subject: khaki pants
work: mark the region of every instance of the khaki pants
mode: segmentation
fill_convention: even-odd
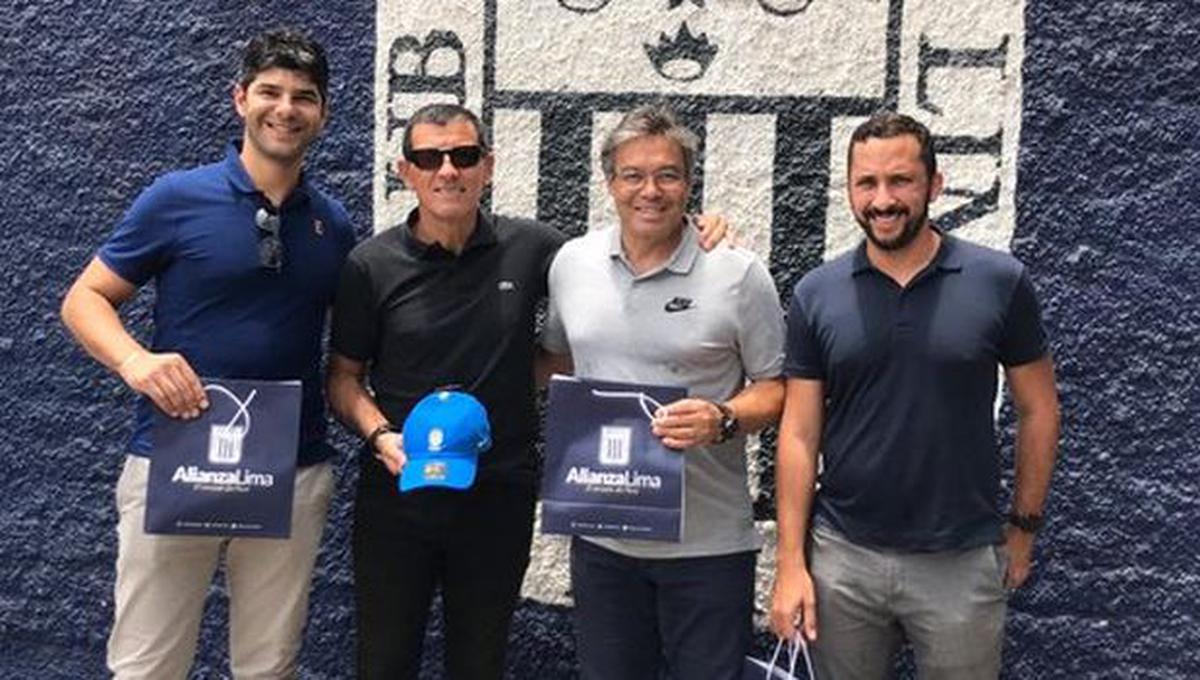
[[[116,492],[119,520],[114,624],[108,643],[108,665],[117,680],[153,679],[160,680],[186,679],[193,660],[204,602],[223,547],[225,551],[226,578],[229,597],[229,642],[232,675],[239,680],[294,677],[307,610],[311,577],[333,488],[332,467],[328,462],[296,470],[291,538],[275,539],[148,535],[143,530],[149,458],[128,455]]]
[[[923,680],[994,680],[999,676],[1007,599],[1004,578],[1008,559],[1002,545],[991,545],[956,551],[917,553],[873,549],[853,543],[839,533],[818,524],[811,533],[810,570],[816,587],[818,638],[812,649],[817,678],[843,680],[879,680],[890,676],[893,655],[905,637],[912,645],[919,678]]]

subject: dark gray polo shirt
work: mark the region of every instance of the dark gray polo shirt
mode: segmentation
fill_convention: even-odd
[[[1017,366],[1044,356],[1048,346],[1035,293],[1022,265],[1009,255],[945,235],[933,262],[904,289],[869,263],[864,245],[808,273],[796,286],[789,310],[785,375],[824,381],[826,404],[822,443],[823,465],[814,516],[857,543],[919,552],[965,548],[1002,541],[1002,519],[997,507],[1000,471],[994,411],[999,366]]]

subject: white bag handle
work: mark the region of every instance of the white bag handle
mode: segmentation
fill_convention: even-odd
[[[807,644],[802,633],[797,632],[793,638],[787,641],[788,657],[789,661],[787,670],[789,679],[796,680],[795,672],[799,658],[802,654],[809,680],[816,680]],[[771,680],[785,642],[784,638],[779,638],[765,675],[766,680]]]

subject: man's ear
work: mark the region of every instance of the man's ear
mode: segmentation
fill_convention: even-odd
[[[402,181],[407,188],[413,186],[406,174],[410,171],[410,165],[406,159],[402,156],[394,162],[394,170],[396,174]]]
[[[942,192],[944,187],[944,176],[940,171],[936,171],[933,175],[931,179],[929,191],[929,202],[933,202],[937,200]]]
[[[231,94],[235,108],[239,116],[244,119],[246,117],[247,103],[247,90],[240,82],[233,85]]]

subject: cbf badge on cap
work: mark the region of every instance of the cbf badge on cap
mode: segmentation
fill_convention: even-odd
[[[407,460],[399,481],[399,491],[404,492],[423,487],[469,488],[475,479],[479,455],[491,447],[491,435],[487,411],[477,399],[463,392],[442,390],[430,394],[421,399],[408,415],[403,426],[403,447]]]

